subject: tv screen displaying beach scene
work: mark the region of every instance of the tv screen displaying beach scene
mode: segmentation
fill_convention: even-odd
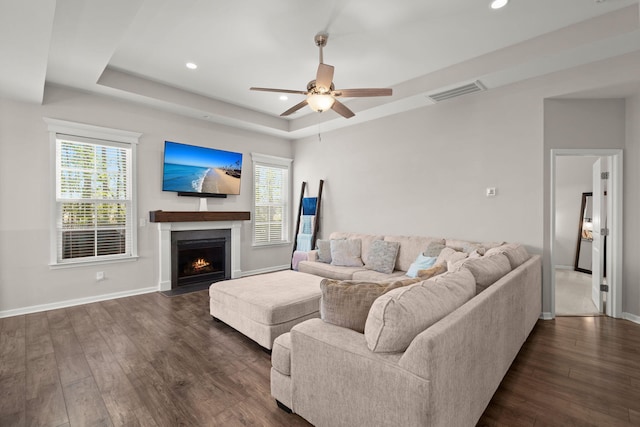
[[[240,194],[240,187],[242,163],[242,154],[233,152],[178,143],[165,140],[163,175],[163,191],[173,191],[181,193],[202,194],[215,194],[236,195]]]

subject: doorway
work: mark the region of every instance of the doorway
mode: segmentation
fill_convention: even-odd
[[[602,311],[609,316],[621,317],[622,222],[622,150],[576,149],[572,150],[551,150],[551,287],[552,317],[559,315],[597,315]],[[584,201],[583,194],[593,190],[593,185],[600,185],[595,181],[590,185],[595,172],[591,166],[600,159],[609,173],[608,180],[604,183],[608,187],[607,200],[609,214],[603,222],[602,228],[597,229],[598,233],[603,232],[607,240],[607,251],[591,250],[590,231],[586,233],[584,228],[591,223],[590,215],[585,219],[582,203]],[[592,264],[588,256],[595,253],[593,263],[602,259],[602,263],[597,265],[595,275],[601,275],[606,270],[606,282],[593,278],[585,268],[575,268],[576,254],[579,246],[581,263]],[[602,283],[609,287],[607,293],[605,287],[600,288]],[[583,232],[586,238],[578,240]],[[604,240],[598,236],[596,243]]]

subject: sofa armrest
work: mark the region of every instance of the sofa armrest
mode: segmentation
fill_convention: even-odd
[[[388,425],[421,426],[428,424],[429,382],[398,366],[401,354],[372,353],[367,347],[364,335],[351,330],[326,323],[319,319],[311,319],[295,326],[291,331],[291,373],[293,392],[293,410],[313,424],[319,426]]]
[[[466,426],[476,424],[520,349],[539,314],[541,291],[540,256],[534,256],[523,265],[512,271],[452,313],[418,335],[407,349],[399,362],[400,366],[431,382],[433,398],[438,400],[433,415],[434,425]],[[461,389],[465,396],[461,401]]]

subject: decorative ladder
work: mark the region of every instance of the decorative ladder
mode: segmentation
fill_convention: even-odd
[[[294,267],[294,258],[295,254],[298,249],[302,251],[306,252],[315,248],[316,241],[319,225],[321,202],[324,180],[320,180],[318,193],[317,197],[304,197],[306,186],[306,182],[302,182],[296,227],[296,235],[293,246],[292,254],[291,269]]]

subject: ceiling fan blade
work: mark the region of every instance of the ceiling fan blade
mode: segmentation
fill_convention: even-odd
[[[386,96],[392,96],[392,88],[360,88],[358,89],[347,89],[337,90],[333,92],[333,96],[352,97],[363,97]]]
[[[256,87],[251,87],[250,90],[257,91],[273,92],[282,93],[298,94],[307,95],[308,93],[309,92],[305,91],[290,90],[284,89],[266,88]]]
[[[281,114],[280,116],[287,116],[302,108],[308,104],[307,99],[306,99],[302,101],[289,109]]]
[[[335,111],[341,115],[346,118],[350,118],[354,116],[355,114],[347,107],[343,104],[337,100],[336,100],[331,108]]]
[[[333,79],[334,71],[334,67],[326,64],[320,63],[318,67],[316,79],[316,88],[323,92],[330,90]],[[319,88],[325,88],[323,90]]]

